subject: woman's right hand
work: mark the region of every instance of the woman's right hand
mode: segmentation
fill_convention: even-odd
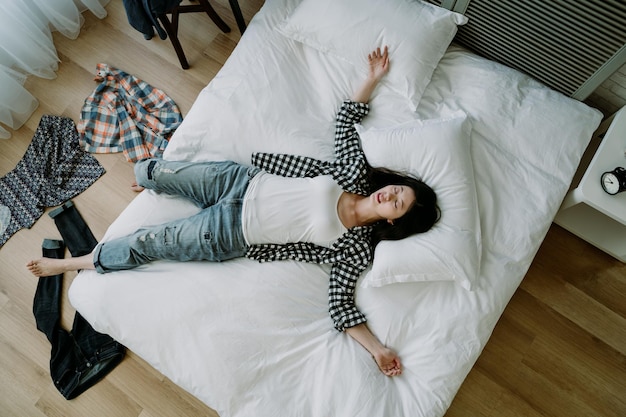
[[[378,83],[389,70],[389,64],[388,47],[386,45],[381,52],[379,47],[368,55],[368,61],[369,69],[367,78],[357,90],[352,94],[352,101],[364,103],[368,102],[373,91]]]
[[[389,68],[389,63],[388,48],[386,45],[381,53],[381,48],[378,48],[374,51],[368,55],[369,71],[369,77],[377,81],[378,81],[388,72]]]

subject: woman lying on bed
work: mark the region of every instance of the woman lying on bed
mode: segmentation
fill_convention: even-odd
[[[373,247],[382,240],[395,240],[426,231],[437,221],[439,214],[434,191],[419,180],[387,171],[374,169],[367,164],[354,126],[368,113],[368,101],[374,88],[390,68],[387,47],[382,51],[378,49],[368,55],[369,75],[351,99],[344,102],[337,116],[335,143],[336,161],[328,162],[293,155],[258,153],[252,156],[252,167],[229,162],[178,162],[153,159],[138,162],[135,167],[137,181],[135,187],[189,197],[204,209],[194,216],[140,230],[129,236],[100,243],[90,255],[66,259],[43,258],[29,262],[28,269],[36,276],[49,276],[72,270],[94,269],[101,273],[130,269],[155,260],[165,259],[181,261],[201,260],[222,261],[243,256],[260,261],[291,260],[332,264],[329,288],[329,312],[336,328],[349,334],[372,354],[381,371],[388,376],[400,375],[402,369],[401,362],[393,350],[384,346],[368,329],[365,317],[355,306],[354,293],[357,279],[373,259]]]

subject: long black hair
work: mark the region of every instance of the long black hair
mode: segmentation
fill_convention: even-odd
[[[410,175],[400,173],[383,168],[370,168],[368,178],[370,193],[389,185],[401,185],[411,187],[415,194],[416,198],[415,202],[406,213],[391,224],[386,220],[379,221],[374,224],[371,239],[372,246],[375,247],[381,240],[399,240],[412,235],[428,231],[440,218],[440,210],[437,204],[437,196],[433,189],[421,180]]]

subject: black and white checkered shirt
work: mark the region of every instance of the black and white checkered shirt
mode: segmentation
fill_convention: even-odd
[[[337,329],[341,331],[365,322],[365,317],[356,307],[354,300],[354,292],[358,278],[370,263],[373,257],[373,250],[370,244],[371,227],[367,226],[352,227],[338,239],[330,249],[309,243],[293,243],[282,245],[270,244],[252,245],[245,256],[263,262],[279,260],[295,260],[313,263],[332,264],[329,287],[329,313]],[[330,175],[344,191],[364,195],[368,195],[367,165],[355,127],[370,110],[368,104],[345,100],[337,116],[335,135],[335,161],[323,161],[308,157],[282,154],[256,153],[252,155],[252,164],[270,173],[288,177],[313,177],[321,175]]]

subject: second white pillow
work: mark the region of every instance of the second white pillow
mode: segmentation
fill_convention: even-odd
[[[372,269],[364,278],[362,285],[374,287],[401,282],[455,280],[464,288],[471,290],[479,274],[481,255],[481,235],[473,167],[470,150],[471,124],[464,113],[458,112],[447,118],[422,121],[416,120],[392,128],[380,129],[364,129],[361,125],[357,127],[368,162],[374,167],[384,167],[413,175],[431,186],[437,194],[441,215],[440,221],[428,232],[397,241],[382,241],[376,248]]]

